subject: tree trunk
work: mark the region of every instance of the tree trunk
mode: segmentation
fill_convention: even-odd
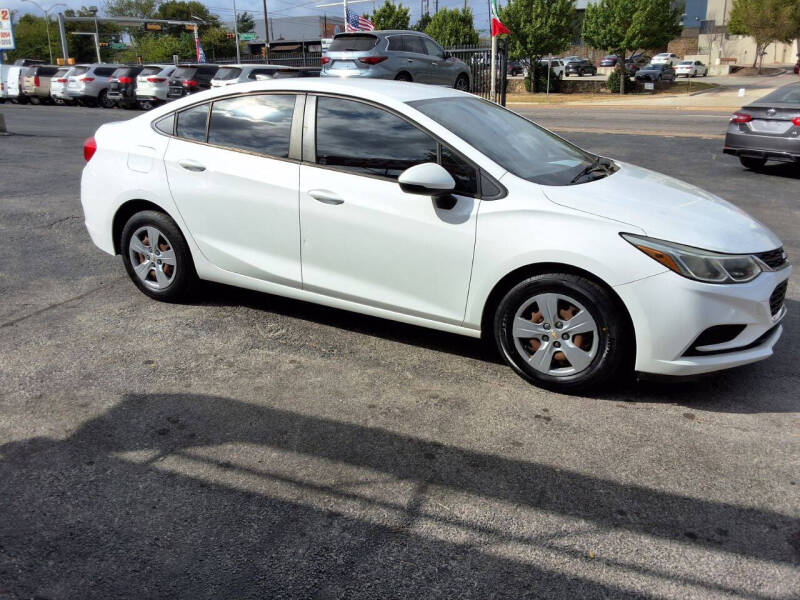
[[[626,75],[625,70],[625,62],[626,52],[622,50],[621,55],[617,54],[618,59],[618,63],[617,65],[620,70],[620,94],[623,95],[625,94],[625,79]]]

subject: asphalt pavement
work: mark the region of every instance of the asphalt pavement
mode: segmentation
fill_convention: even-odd
[[[83,225],[79,196],[83,141],[100,123],[133,115],[124,110],[0,105],[12,136],[0,138],[0,523],[0,600],[95,598],[560,598],[751,598],[761,600],[796,598],[800,589],[800,387],[800,291],[795,274],[789,286],[785,332],[774,357],[764,362],[690,383],[631,382],[596,396],[568,397],[526,385],[480,341],[222,286],[207,285],[192,304],[159,304],[140,294],[126,276],[120,260],[94,248]],[[520,111],[589,150],[675,175],[729,199],[779,233],[791,257],[800,255],[799,170],[779,165],[754,174],[721,153],[724,114],[656,110],[558,109],[547,107]]]

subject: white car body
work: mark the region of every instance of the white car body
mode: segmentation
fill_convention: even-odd
[[[683,61],[676,65],[675,68],[676,76],[694,77],[707,75],[708,69],[701,61]]]
[[[53,99],[64,101],[71,101],[66,89],[69,77],[72,73],[72,68],[70,68],[61,74],[57,73],[51,80],[50,89],[50,94]],[[60,72],[63,69],[59,69]]]
[[[0,99],[4,100],[8,97],[7,84],[8,73],[10,69],[10,65],[0,64]]]
[[[138,101],[159,102],[166,102],[169,84],[169,80],[176,68],[174,65],[146,65],[144,71],[137,76],[136,89],[136,96]],[[156,69],[160,69],[156,72],[148,72]]]
[[[669,64],[670,66],[674,66],[680,62],[680,58],[676,54],[672,53],[661,53],[656,55],[649,61],[653,64]]]
[[[792,267],[762,273],[748,283],[714,285],[684,278],[635,248],[619,235],[626,232],[726,253],[770,252],[782,246],[774,234],[738,208],[705,191],[662,174],[623,163],[611,176],[578,185],[549,186],[518,177],[407,102],[471,96],[454,90],[401,82],[328,78],[263,81],[201,92],[124,122],[104,124],[95,135],[97,150],[82,173],[81,196],[87,228],[95,245],[109,254],[119,254],[119,226],[114,217],[130,203],[145,200],[170,216],[185,237],[199,278],[479,338],[489,295],[506,276],[531,265],[556,264],[590,274],[618,296],[634,324],[637,372],[690,376],[766,359],[780,335],[785,307],[773,316],[768,301],[775,288],[788,278]],[[157,131],[152,124],[175,111],[223,96],[269,92],[305,95],[305,117],[295,114],[292,147],[300,153],[300,131],[314,130],[315,93],[357,99],[399,113],[472,161],[507,191],[502,199],[458,196],[451,210],[438,210],[427,197],[403,192],[396,182],[321,166],[305,160],[278,159],[187,140]],[[685,351],[702,330],[721,323],[744,323],[743,332],[714,355],[686,356]]]
[[[293,71],[292,67],[281,65],[259,64],[228,64],[221,65],[211,82],[211,87],[214,88],[249,82],[258,80],[271,79],[277,71]],[[234,77],[221,79],[220,75],[225,75],[226,70],[232,69],[240,69],[239,73]]]
[[[550,61],[547,59],[541,59],[539,63],[546,65],[550,62],[551,69],[557,77],[562,77],[564,73],[565,67],[565,62],[561,59],[553,59]],[[525,74],[527,75],[527,71]]]

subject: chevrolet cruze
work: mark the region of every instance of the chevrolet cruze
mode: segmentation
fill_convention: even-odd
[[[460,334],[493,339],[508,364],[528,381],[557,390],[592,389],[625,370],[664,375],[695,375],[754,362],[769,357],[780,335],[790,266],[778,238],[763,225],[719,197],[665,175],[589,153],[512,112],[461,91],[390,81],[291,79],[240,84],[192,95],[125,122],[105,124],[86,143],[81,193],[87,228],[94,243],[109,254],[121,254],[129,277],[146,296],[170,302],[189,296],[197,279],[215,281]]]

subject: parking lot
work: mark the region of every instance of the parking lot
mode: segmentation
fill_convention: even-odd
[[[135,116],[134,110],[2,105],[11,137],[0,137],[0,291],[0,600],[83,598],[737,598],[774,599],[796,597],[800,584],[800,379],[800,287],[795,274],[789,286],[784,337],[766,362],[692,382],[630,382],[593,397],[558,395],[527,385],[477,340],[223,286],[207,285],[192,304],[160,304],[139,293],[124,273],[121,260],[94,248],[84,228],[79,193],[83,141],[103,122]],[[800,255],[799,169],[779,164],[755,174],[720,152],[728,112],[525,106],[519,112],[592,151],[673,175],[721,195],[757,217],[781,237],[791,258]]]

